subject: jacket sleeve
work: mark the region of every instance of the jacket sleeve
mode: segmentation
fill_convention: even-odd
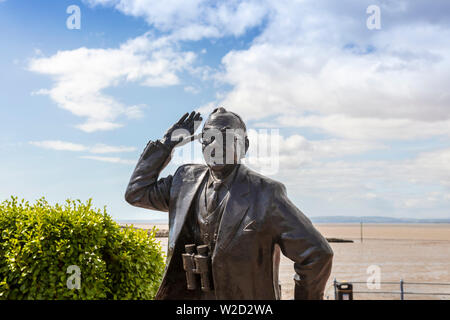
[[[327,241],[314,227],[310,221],[288,198],[284,186],[280,184],[275,188],[274,201],[274,209],[272,219],[275,230],[275,238],[284,255],[294,261],[295,277],[294,275],[295,287],[295,300],[313,300],[323,299],[323,296],[326,284],[331,272],[333,252]]]
[[[130,204],[134,206],[155,210],[167,212],[169,209],[170,190],[172,183],[172,175],[158,180],[159,173],[167,166],[171,158],[172,150],[159,141],[150,141],[147,145],[140,157],[128,184],[125,195],[125,200]]]

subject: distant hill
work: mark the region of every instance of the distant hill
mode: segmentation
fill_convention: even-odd
[[[309,217],[313,223],[360,223],[361,221],[364,223],[450,223],[450,218],[446,219],[425,219],[403,218],[386,217],[372,216],[362,216],[358,217],[352,216],[320,216],[316,217]]]
[[[400,223],[431,223],[450,223],[450,218],[446,219],[424,219],[402,218],[371,216],[319,216],[315,217],[309,217],[313,223],[360,223],[361,221],[364,223],[393,223],[391,224]],[[166,220],[157,219],[153,220],[149,219],[150,220],[118,220],[116,221],[122,224],[166,224],[169,222]]]
[[[134,219],[136,220],[130,219],[116,219],[114,220],[120,224],[168,224],[168,219],[138,219],[140,220]]]

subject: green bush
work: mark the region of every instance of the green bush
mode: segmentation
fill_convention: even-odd
[[[159,244],[155,239],[155,229],[149,234],[144,230],[137,230],[130,227],[121,229],[106,212],[93,208],[90,200],[86,202],[67,200],[64,205],[51,206],[42,198],[32,205],[23,200],[19,202],[17,198],[0,203],[0,299],[153,299],[160,282],[164,267],[164,258]],[[74,288],[76,275],[68,266],[78,266],[80,271],[80,289]]]

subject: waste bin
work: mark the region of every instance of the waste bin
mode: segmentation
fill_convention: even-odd
[[[353,287],[351,283],[343,282],[336,284],[337,288],[337,300],[353,300]]]

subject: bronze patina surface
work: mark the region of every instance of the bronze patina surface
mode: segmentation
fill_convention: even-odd
[[[200,136],[193,136],[202,119],[199,113],[186,114],[170,128],[161,140],[150,141],[141,155],[127,187],[125,197],[127,202],[138,207],[167,212],[169,216],[169,236],[166,269],[156,299],[280,299],[280,289],[278,283],[278,272],[280,251],[294,262],[295,299],[322,299],[325,286],[331,271],[333,253],[325,238],[316,230],[310,221],[288,198],[283,184],[257,173],[240,163],[249,147],[245,124],[238,115],[223,108],[216,108],[208,118]],[[204,157],[207,165],[189,164],[180,166],[175,173],[164,178],[159,178],[160,172],[170,163],[173,148],[200,138]],[[176,136],[181,131],[184,135]],[[195,248],[202,250],[196,253]]]

